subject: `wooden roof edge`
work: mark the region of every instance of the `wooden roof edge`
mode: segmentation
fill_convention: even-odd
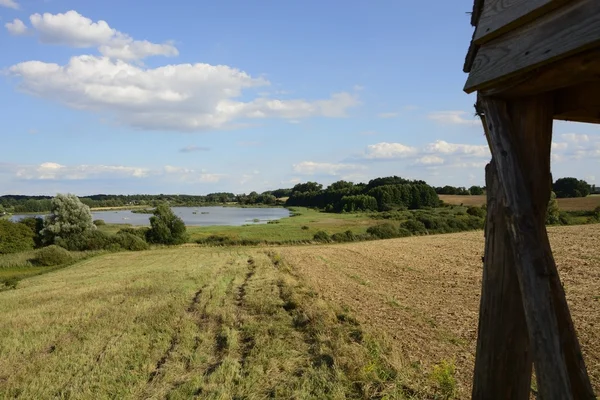
[[[463,70],[465,73],[469,73],[476,56],[477,52],[479,48],[479,45],[475,44],[474,40],[475,36],[475,29],[473,34],[465,60]],[[474,0],[473,8],[471,14],[471,25],[476,28],[480,18],[483,8],[484,4],[484,0]]]

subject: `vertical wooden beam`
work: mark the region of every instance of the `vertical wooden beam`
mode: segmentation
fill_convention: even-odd
[[[545,229],[544,220],[550,192],[550,151],[552,127],[553,100],[551,95],[541,95],[508,103],[494,98],[481,98],[480,102],[486,117],[488,139],[506,202],[504,215],[508,230],[521,292],[540,395],[544,400],[553,399],[594,398],[568,308],[563,290],[556,290],[560,282]]]
[[[503,215],[505,204],[503,191],[500,185],[494,159],[486,168],[487,219],[485,229],[485,254],[476,356],[472,398],[479,400],[502,400],[507,399],[528,400],[530,393],[532,362],[527,328],[515,266],[515,262],[505,219],[497,217]]]

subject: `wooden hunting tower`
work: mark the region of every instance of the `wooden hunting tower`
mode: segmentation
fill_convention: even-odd
[[[486,168],[487,204],[488,210],[483,279],[475,369],[472,397],[476,399],[529,399],[533,364],[535,368],[539,396],[543,399],[595,399],[545,229],[545,217],[551,189],[550,157],[553,119],[594,123],[600,123],[600,0],[475,0],[471,22],[475,29],[464,67],[469,74],[464,90],[469,93],[478,92],[476,109],[482,120],[492,159]]]

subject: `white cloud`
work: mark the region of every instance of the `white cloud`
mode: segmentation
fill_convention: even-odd
[[[565,140],[575,143],[578,143],[589,142],[590,139],[588,135],[584,134],[570,133],[565,133],[567,134],[562,134],[561,137]]]
[[[193,64],[169,65],[157,68],[146,68],[106,57],[84,55],[73,57],[66,66],[38,61],[30,61],[17,64],[9,68],[9,73],[21,78],[20,88],[30,94],[64,103],[69,107],[108,113],[116,118],[118,122],[139,128],[153,130],[191,131],[231,127],[232,120],[241,119],[274,118],[297,119],[315,116],[332,117],[343,117],[346,110],[359,104],[357,96],[347,93],[333,94],[329,99],[310,101],[300,99],[284,100],[258,98],[244,102],[237,100],[245,89],[270,85],[264,78],[255,78],[242,71],[225,65]]]
[[[469,115],[469,113],[462,111],[440,111],[438,112],[433,112],[428,114],[428,118],[441,124],[448,125],[461,125],[476,126],[481,124],[479,119],[466,118],[465,116]]]
[[[139,178],[147,176],[150,171],[144,168],[121,166],[93,165],[87,165],[67,166],[52,162],[47,162],[37,165],[19,166],[16,171],[15,177],[28,180],[77,180],[104,177],[134,177]]]
[[[423,152],[430,153],[446,154],[461,155],[465,155],[479,157],[486,157],[490,155],[488,146],[484,145],[455,144],[446,142],[442,140],[437,140],[436,142],[426,145]]]
[[[10,34],[10,35],[17,36],[23,35],[27,34],[28,30],[27,26],[19,19],[15,19],[11,22],[9,22],[4,25]]]
[[[432,155],[427,155],[419,158],[415,161],[416,166],[417,165],[439,165],[444,163],[444,159],[438,156]]]
[[[551,145],[551,149],[556,151],[565,149],[568,147],[568,143],[564,142],[552,142]]]
[[[164,167],[164,171],[170,179],[174,179],[182,182],[191,183],[215,183],[220,181],[226,175],[222,174],[207,173],[206,169],[198,171],[194,169],[167,165]]]
[[[179,150],[179,152],[184,153],[199,152],[204,151],[208,151],[211,149],[210,148],[203,146],[191,145],[187,145]]]
[[[398,116],[400,114],[397,112],[386,112],[382,113],[379,113],[377,116],[380,118],[386,119],[390,118],[394,118]]]
[[[304,175],[331,175],[335,176],[345,172],[360,170],[366,169],[365,167],[360,165],[337,163],[324,163],[308,161],[304,161],[293,165],[294,172]]]
[[[413,147],[404,145],[400,143],[394,143],[383,142],[371,145],[368,145],[363,158],[367,159],[376,160],[391,160],[395,159],[408,157],[416,154],[418,150]]]
[[[125,60],[136,60],[151,56],[178,56],[178,50],[170,43],[156,44],[145,40],[141,41],[135,40],[128,35],[111,28],[105,20],[95,22],[72,10],[65,13],[53,14],[48,13],[31,15],[30,20],[33,27],[39,34],[40,41],[44,43],[63,45],[80,48],[97,47],[101,54],[105,56]]]
[[[0,6],[15,9],[19,9],[20,7],[18,3],[16,1],[12,0],[0,0]]]

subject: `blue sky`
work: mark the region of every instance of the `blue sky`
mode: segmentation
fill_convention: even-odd
[[[244,192],[269,190],[311,180],[326,184],[342,179],[358,182],[389,174],[424,180],[434,185],[467,186],[484,183],[484,167],[490,157],[479,121],[473,117],[474,96],[461,92],[466,76],[461,69],[472,31],[468,21],[472,0],[421,2],[391,0],[369,1],[187,1],[153,2],[146,1],[0,0],[0,108],[3,114],[0,135],[4,149],[0,163],[0,194],[178,193],[201,194],[218,191]],[[575,176],[597,184],[600,155],[600,129],[590,124],[556,123],[552,165],[554,177]]]

